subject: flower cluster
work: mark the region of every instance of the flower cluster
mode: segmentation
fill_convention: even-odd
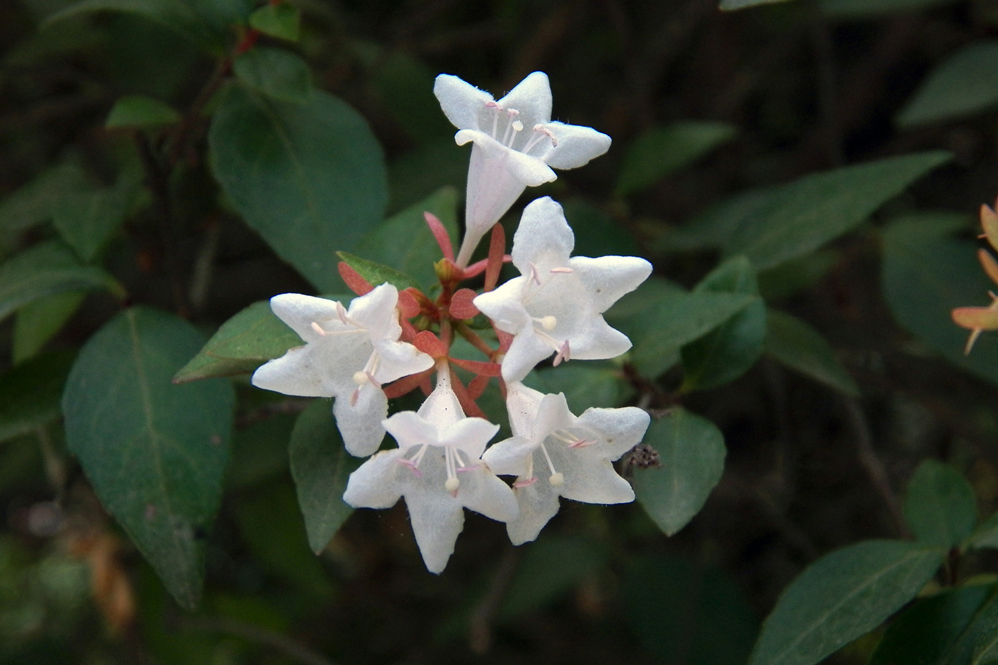
[[[457,126],[456,143],[474,142],[468,178],[465,235],[456,258],[444,227],[428,212],[426,218],[444,257],[437,265],[441,293],[434,299],[412,288],[400,292],[388,282],[374,287],[344,263],[340,272],[358,296],[349,305],[297,294],[277,295],[271,302],[273,311],[307,342],[257,369],[253,385],[291,395],[335,397],[333,414],[347,450],[355,456],[372,456],[350,476],[343,499],[353,507],[388,508],[405,499],[416,540],[428,570],[438,574],[445,568],[463,524],[465,507],[505,524],[514,545],[533,540],[559,509],[559,497],[588,503],[611,504],[633,501],[631,485],[616,473],[612,463],[640,442],[649,424],[649,415],[639,408],[591,408],[578,417],[570,411],[564,395],[543,394],[521,383],[538,363],[553,357],[553,364],[580,359],[610,359],[629,350],[629,338],[607,324],[602,315],[618,298],[634,289],[652,273],[649,262],[636,257],[571,257],[575,238],[559,204],[546,196],[526,205],[508,256],[499,219],[526,188],[556,179],[552,168],[576,168],[608,150],[611,138],[592,129],[551,121],[551,94],[546,74],[535,72],[499,100],[453,76],[439,75],[434,90],[447,117]],[[487,420],[475,402],[494,377],[505,396],[512,437],[488,446],[501,427]],[[388,400],[420,387],[428,395],[419,410],[388,414]],[[459,335],[484,354],[481,361],[452,358],[451,344]],[[495,331],[495,349],[467,324],[481,312]],[[489,258],[469,267],[472,253],[491,228]],[[498,286],[500,267],[509,260],[521,275]],[[481,294],[459,285],[485,272]],[[376,453],[386,432],[397,442],[397,448]],[[458,367],[475,375],[466,386],[452,368]]]
[[[952,318],[957,325],[972,330],[964,350],[968,355],[977,339],[984,330],[998,330],[998,295],[989,291],[992,302],[989,307],[965,307],[957,308],[952,311]],[[981,205],[980,219],[984,233],[982,235],[997,252],[998,250],[998,212],[986,205]],[[989,251],[981,247],[978,251],[978,258],[985,272],[994,283],[998,284],[998,263]]]

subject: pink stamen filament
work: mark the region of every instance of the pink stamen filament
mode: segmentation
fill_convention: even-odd
[[[518,480],[513,483],[513,488],[522,488],[527,487],[532,485],[538,481],[538,477],[532,477],[526,480]]]

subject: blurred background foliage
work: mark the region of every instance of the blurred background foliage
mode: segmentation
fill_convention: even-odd
[[[135,548],[103,511],[66,446],[59,422],[62,387],[79,347],[128,300],[180,314],[207,335],[246,306],[281,292],[343,292],[322,256],[300,258],[298,273],[274,253],[287,254],[233,197],[241,154],[225,152],[226,118],[253,112],[249,102],[209,95],[220,62],[245,35],[252,4],[236,0],[88,0],[0,0],[0,443],[0,663],[437,663],[486,662],[736,664],[746,662],[761,623],[783,589],[822,554],[862,539],[907,536],[901,498],[917,464],[928,457],[948,462],[970,481],[981,516],[998,508],[998,340],[984,336],[969,358],[961,353],[967,334],[949,321],[951,307],[986,303],[987,281],[974,260],[977,207],[998,195],[998,3],[993,0],[800,0],[771,4],[685,0],[642,2],[630,0],[294,0],[302,20],[293,44],[282,16],[271,16],[259,44],[235,61],[233,72],[246,88],[292,105],[319,89],[358,111],[378,139],[387,169],[387,215],[440,204],[442,219],[463,196],[467,159],[431,92],[436,73],[453,73],[499,96],[533,70],[550,74],[557,120],[595,127],[615,140],[608,155],[536,191],[563,202],[581,255],[638,254],[655,261],[656,278],[609,316],[636,341],[631,364],[537,376],[549,391],[565,390],[573,408],[631,403],[687,415],[682,422],[725,461],[723,476],[692,523],[650,503],[605,508],[568,503],[535,544],[513,549],[501,527],[472,513],[445,575],[429,575],[417,555],[404,508],[353,514],[317,558],[311,551],[291,474],[308,463],[302,430],[319,440],[332,421],[298,418],[308,403],[254,390],[240,379],[232,450],[219,517],[205,534],[205,594],[196,613],[181,611]],[[422,282],[433,277],[395,233],[363,244]],[[266,181],[245,184],[249,207],[294,201],[294,194]],[[867,663],[878,633],[849,645],[829,662]],[[964,558],[963,577],[994,572],[995,557],[984,550]],[[343,176],[316,163],[316,186],[349,197]],[[972,587],[936,597],[973,613],[984,597]],[[170,172],[151,172],[145,154],[175,145]],[[326,147],[350,127],[314,127],[314,141]],[[352,143],[360,158],[380,169],[379,147]],[[713,319],[693,325],[676,314],[685,306]],[[720,473],[719,459],[703,463],[708,490]],[[207,117],[225,103],[209,134]]]

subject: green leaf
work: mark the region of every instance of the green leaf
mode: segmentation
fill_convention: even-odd
[[[963,588],[951,589],[919,601],[899,615],[888,627],[870,661],[870,665],[936,665],[956,641],[993,590],[992,586],[970,586]]]
[[[655,249],[660,252],[678,252],[722,248],[726,239],[730,236],[742,225],[762,213],[770,203],[772,189],[757,189],[740,193],[719,203],[712,205],[682,226],[670,230],[661,237],[655,245]]]
[[[760,295],[768,302],[786,299],[796,295],[802,291],[811,287],[822,278],[839,259],[839,252],[829,249],[815,252],[786,262],[762,272],[758,276]]]
[[[42,28],[63,20],[85,14],[97,12],[120,12],[138,15],[156,23],[203,46],[218,46],[218,41],[216,37],[195,10],[183,0],[83,0],[47,17],[41,24]]]
[[[505,621],[510,621],[544,608],[573,589],[578,587],[582,581],[603,566],[608,558],[604,549],[585,539],[576,537],[542,537],[526,549],[516,569],[516,574],[498,612],[498,619]]]
[[[423,212],[430,212],[440,219],[448,233],[455,249],[459,241],[457,219],[457,191],[451,187],[443,187],[422,201],[405,209],[382,222],[364,237],[358,245],[357,253],[371,261],[379,263],[411,276],[425,290],[439,282],[433,264],[442,258],[442,254],[423,216]]]
[[[334,254],[337,250],[349,250],[382,219],[387,197],[382,151],[363,118],[342,101],[317,89],[303,105],[266,100],[236,87],[224,99],[213,120],[209,135],[210,158],[214,172],[224,191],[246,221],[285,259],[321,290],[333,290],[339,283]]]
[[[916,92],[897,116],[897,124],[902,127],[911,127],[924,124],[949,120],[986,111],[998,105],[998,73],[994,65],[998,57],[998,40],[975,42],[950,56],[929,74]]]
[[[729,293],[756,296],[747,307],[706,335],[682,347],[682,359],[684,371],[683,391],[709,389],[735,380],[751,368],[762,354],[766,335],[766,305],[758,295],[758,286],[755,273],[750,262],[743,255],[731,259],[716,268],[697,285],[693,293]]]
[[[971,549],[989,548],[990,549],[998,549],[998,513],[995,513],[976,528],[969,538],[966,541],[964,546]]]
[[[820,333],[808,324],[782,311],[770,309],[767,315],[766,351],[784,365],[846,394],[854,396],[859,395],[859,389],[855,381],[838,361],[832,348]]]
[[[969,483],[957,470],[946,464],[928,458],[918,466],[909,484],[904,505],[905,516],[909,527],[917,539],[929,545],[948,548],[955,546],[971,534],[977,521],[976,497]]]
[[[720,5],[720,9],[723,11],[730,11],[743,9],[763,5],[788,1],[786,0],[721,0]]]
[[[661,466],[635,470],[633,482],[636,497],[654,522],[668,535],[673,535],[686,525],[702,507],[723,473],[726,451],[722,433],[711,421],[676,407],[666,417],[652,422],[643,442],[658,451]]]
[[[74,359],[74,354],[70,352],[57,352],[43,355],[25,362],[0,376],[0,441],[6,441],[30,433],[59,417],[61,412],[60,401],[64,385]]]
[[[342,500],[349,475],[364,461],[347,454],[333,418],[330,400],[316,400],[299,416],[291,435],[289,450],[291,469],[297,490],[298,503],[304,518],[310,548],[317,554],[322,551],[354,510]]]
[[[391,194],[391,209],[395,211],[416,204],[442,187],[450,186],[460,193],[464,191],[470,153],[467,146],[461,147],[455,145],[453,138],[446,138],[424,144],[394,159],[389,166],[389,179]]]
[[[574,256],[584,256],[595,257],[607,255],[628,256],[637,256],[642,254],[642,249],[629,229],[621,227],[620,223],[602,210],[579,198],[571,198],[562,202],[565,215],[575,235]]]
[[[559,367],[556,371],[548,370],[538,370],[532,372],[523,380],[528,386],[542,392],[551,394],[564,393],[573,413],[580,414],[590,408],[608,408],[618,406],[627,400],[634,392],[626,381],[620,369],[609,363],[588,362],[584,364],[567,364]]]
[[[913,598],[933,576],[945,558],[946,550],[908,542],[880,540],[863,542],[832,552],[811,565],[783,592],[774,610],[766,620],[749,665],[814,665],[843,646],[873,629]]]
[[[117,100],[109,113],[104,126],[109,129],[120,128],[143,128],[174,124],[181,120],[181,114],[165,103],[156,99],[141,95],[128,95]]]
[[[767,203],[746,219],[727,239],[725,249],[727,254],[745,254],[759,271],[811,252],[860,224],[884,203],[897,195],[928,172],[951,158],[949,153],[935,151],[895,157],[811,175],[770,191]]]
[[[750,305],[757,298],[744,294],[714,293],[709,292],[689,293],[672,291],[663,293],[655,300],[647,303],[645,309],[635,316],[641,321],[635,326],[625,320],[624,326],[634,342],[632,361],[642,375],[654,378],[670,367],[678,358],[678,352],[682,346],[704,335]]]
[[[126,172],[120,176],[119,181],[111,188],[63,194],[53,202],[53,222],[62,237],[85,263],[93,262],[112,236],[121,226],[131,211],[141,186],[141,178],[137,172]]]
[[[998,590],[993,589],[991,595],[975,614],[972,620],[962,633],[951,649],[938,661],[939,665],[993,665],[998,659]]]
[[[80,292],[65,292],[39,299],[22,307],[17,311],[13,332],[12,357],[14,364],[19,364],[35,356],[77,310],[83,301],[85,294]]]
[[[307,63],[300,57],[286,50],[262,46],[258,46],[238,56],[233,63],[233,71],[238,79],[254,90],[277,100],[295,103],[306,103],[312,93],[311,75]]]
[[[106,289],[117,297],[123,297],[124,291],[120,284],[100,268],[80,265],[70,249],[60,242],[48,241],[37,245],[11,258],[0,266],[0,321],[16,310],[38,299],[65,292],[101,289]]]
[[[94,334],[83,347],[67,381],[62,401],[68,447],[78,458],[102,504],[117,519],[155,570],[176,600],[185,608],[194,609],[200,598],[206,536],[221,501],[223,479],[228,461],[234,396],[230,383],[221,381],[179,386],[170,383],[175,370],[201,347],[204,338],[188,323],[156,310],[138,307],[123,311]]]
[[[622,591],[627,617],[632,629],[645,646],[668,663],[685,663],[689,665],[743,665],[748,659],[758,628],[758,621],[740,589],[725,571],[674,556],[651,555],[628,562],[623,575]]]
[[[734,137],[737,131],[735,127],[724,123],[708,122],[679,122],[668,126],[655,128],[638,137],[630,145],[618,178],[615,191],[616,196],[626,196],[646,188],[662,178],[682,169]]]
[[[226,478],[226,489],[244,489],[253,487],[281,475],[287,475],[289,465],[288,458],[288,443],[298,414],[290,413],[279,413],[273,416],[265,418],[241,427],[234,432],[232,450],[232,458]],[[282,395],[269,393],[275,402],[287,399]]]
[[[829,16],[839,18],[872,18],[888,14],[918,11],[938,6],[955,3],[957,0],[820,0],[819,4],[823,13]]]
[[[894,220],[883,232],[882,286],[885,297],[896,320],[926,344],[957,365],[994,383],[998,383],[998,336],[986,332],[980,337],[969,357],[962,352],[970,332],[953,324],[950,313],[955,307],[990,304],[986,292],[995,287],[981,269],[976,256],[977,247],[974,242],[951,238],[953,231],[968,231],[972,228],[968,217],[946,213],[927,213]]]
[[[419,288],[418,284],[412,277],[392,268],[362,258],[343,251],[335,253],[338,257],[358,273],[373,286],[377,286],[386,282],[395,286],[400,291],[410,287]]]
[[[288,480],[241,493],[238,499],[237,516],[241,532],[255,558],[272,571],[295,583],[301,590],[320,597],[328,596],[331,590],[330,581],[320,562],[311,552],[306,542],[306,536],[296,503],[294,490]],[[331,498],[339,500],[338,495]]]
[[[204,346],[199,353],[178,371],[173,379],[176,384],[214,377],[224,377],[250,373],[266,361],[280,357],[289,349],[303,344],[301,338],[272,312],[268,300],[252,304],[225,322]]]
[[[68,193],[88,188],[84,172],[75,161],[69,160],[44,172],[32,181],[19,189],[0,203],[0,234],[22,231],[50,220],[52,216],[53,201]]]
[[[251,27],[269,36],[294,42],[298,40],[300,29],[300,11],[289,2],[282,2],[278,4],[268,4],[254,11],[249,18],[249,23]]]

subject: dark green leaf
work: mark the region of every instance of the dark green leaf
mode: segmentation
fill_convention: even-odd
[[[363,118],[341,100],[316,90],[305,105],[265,100],[236,87],[226,96],[215,116],[208,136],[212,167],[227,196],[249,224],[285,259],[321,290],[330,290],[339,284],[334,255],[337,250],[351,250],[363,236],[381,220],[387,197],[382,151]]]
[[[239,496],[237,516],[242,534],[256,558],[272,571],[293,582],[302,590],[320,597],[327,595],[331,589],[330,581],[318,559],[312,553],[307,545],[305,530],[296,504],[294,490],[288,480],[244,492]]]
[[[873,629],[913,598],[933,576],[945,558],[946,550],[902,541],[866,541],[836,551],[823,557],[806,569],[782,594],[774,610],[766,620],[749,665],[814,665],[850,642]]]
[[[721,0],[720,5],[720,9],[723,11],[727,11],[738,10],[763,5],[788,1],[786,0]]]
[[[303,103],[307,101],[312,92],[311,77],[307,63],[298,56],[286,50],[262,46],[258,46],[238,56],[233,63],[233,72],[243,83],[256,91],[280,101]]]
[[[973,489],[968,482],[955,468],[928,458],[918,466],[908,486],[904,507],[905,516],[909,527],[917,539],[929,545],[949,548],[957,545],[972,533],[977,521],[976,498]]]
[[[655,249],[661,252],[675,252],[721,248],[725,245],[725,241],[742,225],[763,212],[769,204],[773,189],[762,189],[743,192],[709,207],[684,225],[670,230],[662,236],[656,244]]]
[[[957,0],[820,0],[820,5],[822,12],[829,16],[841,18],[871,18],[893,13],[912,12],[937,6],[953,3]]]
[[[50,241],[35,246],[11,258],[0,266],[0,321],[16,310],[41,298],[71,291],[106,289],[118,298],[124,295],[123,289],[109,274],[94,266],[81,266],[69,248],[60,242]]]
[[[6,441],[25,434],[58,418],[61,412],[60,401],[64,384],[74,360],[74,354],[67,352],[58,352],[43,355],[22,364],[0,376],[0,441]]]
[[[576,587],[587,577],[593,574],[607,559],[606,551],[586,539],[569,537],[542,537],[526,549],[516,569],[516,574],[498,612],[500,620],[510,621],[543,608]]]
[[[895,157],[807,176],[787,185],[771,190],[768,202],[749,217],[728,237],[725,246],[727,254],[745,254],[757,269],[762,270],[813,251],[857,226],[884,203],[897,195],[928,172],[951,158],[951,154],[937,151]]]
[[[131,211],[141,186],[141,178],[135,171],[122,174],[114,187],[63,194],[53,202],[53,222],[62,237],[74,250],[83,262],[92,263],[111,237],[120,227]]]
[[[221,501],[223,476],[228,462],[234,395],[230,383],[219,381],[180,386],[170,383],[175,370],[201,347],[203,339],[189,323],[159,311],[137,307],[126,310],[106,324],[85,343],[67,381],[62,401],[68,447],[78,458],[103,505],[120,522],[179,603],[189,609],[196,606],[200,597],[206,536]]]
[[[541,370],[532,372],[523,380],[527,385],[544,393],[564,393],[573,413],[580,414],[589,408],[610,408],[622,404],[633,392],[629,384],[625,381],[621,370],[611,364],[587,362],[586,364],[566,364],[554,370]]]
[[[849,395],[859,395],[859,390],[855,381],[838,361],[832,348],[819,332],[806,323],[784,312],[770,309],[767,315],[766,351],[783,364],[807,376]]]
[[[972,620],[946,654],[938,661],[939,665],[992,665],[998,661],[998,590],[992,589],[991,595],[975,614]]]
[[[632,339],[634,343],[632,362],[644,376],[657,377],[678,359],[678,351],[684,345],[706,334],[755,301],[758,297],[742,294],[701,292],[697,293],[672,292],[662,294],[658,299],[647,304],[645,311],[637,315],[641,320],[640,324],[633,327],[636,332]]]
[[[994,549],[998,549],[998,513],[994,513],[977,528],[966,541],[965,546],[972,549],[987,548]]]
[[[882,284],[885,297],[897,321],[926,344],[956,364],[992,382],[998,383],[998,336],[985,332],[978,341],[969,357],[962,352],[970,332],[952,323],[950,312],[955,307],[990,304],[986,292],[995,287],[981,269],[976,257],[976,245],[970,241],[951,238],[953,231],[972,229],[968,218],[948,213],[934,214],[929,213],[895,220],[883,232],[883,249]]]
[[[998,69],[994,65],[998,57],[998,41],[977,41],[949,57],[928,75],[917,91],[898,115],[897,121],[900,126],[907,127],[948,120],[985,111],[998,105]]]
[[[419,285],[412,277],[390,267],[379,264],[346,252],[336,252],[338,257],[358,273],[373,286],[377,286],[386,282],[395,286],[400,291],[410,287],[419,288]]]
[[[358,246],[357,253],[367,259],[384,265],[411,276],[425,290],[439,282],[433,264],[442,258],[442,254],[423,216],[423,212],[431,212],[440,219],[450,236],[453,247],[457,248],[459,240],[456,215],[457,193],[453,187],[444,187],[417,204],[413,205],[385,220],[364,237]]]
[[[656,524],[668,535],[673,535],[686,525],[700,510],[723,473],[726,452],[723,436],[719,429],[708,420],[676,407],[665,417],[652,423],[644,439],[644,444],[652,446],[659,454],[661,466],[635,470],[633,482],[636,497]]]
[[[145,128],[173,124],[180,121],[181,115],[171,107],[163,102],[156,99],[140,95],[128,95],[117,100],[109,113],[104,126],[109,129],[118,128]]]
[[[743,665],[747,660],[758,629],[758,622],[736,583],[721,570],[676,557],[657,555],[644,557],[630,562],[625,569],[622,589],[628,620],[634,632],[648,648],[669,663],[685,663],[689,665]]]
[[[654,128],[636,139],[630,145],[617,182],[615,192],[617,196],[625,196],[641,190],[653,184],[658,180],[685,167],[734,137],[737,128],[727,124],[712,122],[680,122],[664,127]]]
[[[18,364],[36,355],[78,309],[86,294],[79,292],[66,292],[42,298],[22,307],[17,311],[13,331],[12,358],[14,363]]]
[[[207,46],[218,45],[216,37],[193,8],[182,0],[83,0],[47,17],[42,24],[42,28],[55,22],[83,14],[98,12],[120,12],[138,15],[161,25],[199,44]]]
[[[253,12],[249,18],[250,26],[266,35],[294,42],[298,40],[300,28],[300,11],[289,2],[281,2],[277,4],[269,3]]]
[[[605,212],[578,198],[571,198],[563,202],[564,213],[575,235],[575,245],[572,255],[577,256],[586,256],[595,257],[607,255],[628,256],[640,255],[643,251],[629,229],[624,227]]]
[[[904,612],[890,624],[871,659],[870,665],[937,665],[942,657],[952,646],[993,590],[992,586],[970,586],[963,588],[951,589],[929,598],[922,599]]]
[[[232,458],[226,480],[226,489],[242,489],[254,486],[286,473],[288,469],[288,446],[292,429],[298,414],[288,413],[279,414],[259,420],[236,430],[233,437]],[[273,395],[277,399],[287,399],[280,395]]]
[[[0,234],[21,231],[50,220],[52,216],[53,201],[68,193],[85,190],[88,186],[83,171],[75,161],[67,161],[44,172],[32,181],[12,194],[0,203]]]
[[[206,378],[231,376],[250,373],[266,361],[280,357],[289,349],[304,344],[300,337],[271,311],[269,302],[264,301],[252,304],[225,322],[204,346],[198,354],[176,373],[174,380],[177,384]]]
[[[839,258],[838,252],[831,250],[820,250],[811,254],[790,260],[760,273],[758,277],[760,295],[768,302],[789,298],[812,286],[821,279],[836,262]]]
[[[737,379],[754,364],[762,354],[766,335],[766,305],[758,295],[758,284],[751,264],[743,255],[731,259],[719,266],[702,280],[693,293],[729,293],[756,296],[747,307],[706,335],[682,347],[682,359],[684,371],[682,390],[687,391],[716,387]]]
[[[349,476],[364,461],[353,457],[346,452],[332,416],[332,408],[329,400],[316,400],[300,415],[292,432],[289,450],[291,469],[297,489],[298,503],[304,517],[309,546],[317,554],[322,551],[354,510],[341,499]]]

